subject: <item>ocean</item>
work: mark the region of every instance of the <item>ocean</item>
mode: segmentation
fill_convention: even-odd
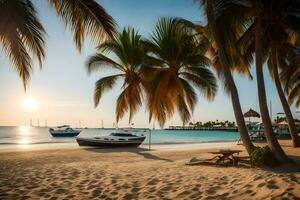
[[[8,127],[0,127],[0,149],[7,148],[7,147],[14,148],[22,147],[26,146],[45,145],[51,145],[53,146],[63,144],[77,144],[75,138],[56,138],[52,137],[48,131],[48,128],[42,127],[20,126],[12,126]],[[158,129],[156,130],[151,130],[151,143],[156,145],[177,144],[205,143],[224,142],[236,141],[239,137],[239,132],[217,131],[195,130],[168,130]],[[115,129],[107,129],[89,128],[87,129],[83,129],[79,136],[79,137],[90,136],[104,136],[109,134]],[[147,137],[143,144],[145,145],[149,143],[149,138],[150,130],[140,130],[136,129],[135,134],[140,135],[144,135]]]

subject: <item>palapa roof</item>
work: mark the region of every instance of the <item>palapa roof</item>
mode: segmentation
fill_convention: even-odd
[[[250,110],[245,113],[244,112],[244,117],[255,117],[260,118],[260,114],[259,113],[255,111],[250,108]]]

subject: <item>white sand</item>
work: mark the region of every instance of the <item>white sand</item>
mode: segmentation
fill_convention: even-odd
[[[0,199],[110,199],[285,199],[300,199],[300,168],[287,166],[274,169],[264,169],[240,167],[190,166],[184,164],[192,157],[200,157],[207,158],[212,156],[206,152],[216,148],[223,148],[242,149],[242,146],[237,146],[232,143],[223,144],[217,147],[206,146],[205,148],[199,144],[190,147],[186,146],[174,149],[166,148],[150,151],[146,149],[126,150],[101,150],[77,148],[67,148],[59,150],[31,150],[12,152],[7,151],[0,153]],[[300,148],[296,149],[291,147],[289,142],[283,142],[284,150],[300,164]]]

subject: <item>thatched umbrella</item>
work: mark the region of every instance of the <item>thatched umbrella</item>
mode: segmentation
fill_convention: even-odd
[[[287,126],[288,124],[288,122],[284,120],[285,121],[280,121],[282,122],[278,123],[278,125],[282,125]]]
[[[246,117],[249,118],[249,122],[251,117],[260,118],[260,114],[252,109],[250,107],[250,110],[245,113],[244,114],[245,119]]]

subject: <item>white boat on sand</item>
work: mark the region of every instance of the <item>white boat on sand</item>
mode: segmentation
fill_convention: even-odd
[[[137,147],[142,144],[146,137],[142,135],[143,136],[139,136],[132,134],[130,130],[124,129],[117,129],[116,131],[107,136],[91,137],[76,137],[76,139],[77,143],[81,146],[89,146],[106,148],[125,147]]]

